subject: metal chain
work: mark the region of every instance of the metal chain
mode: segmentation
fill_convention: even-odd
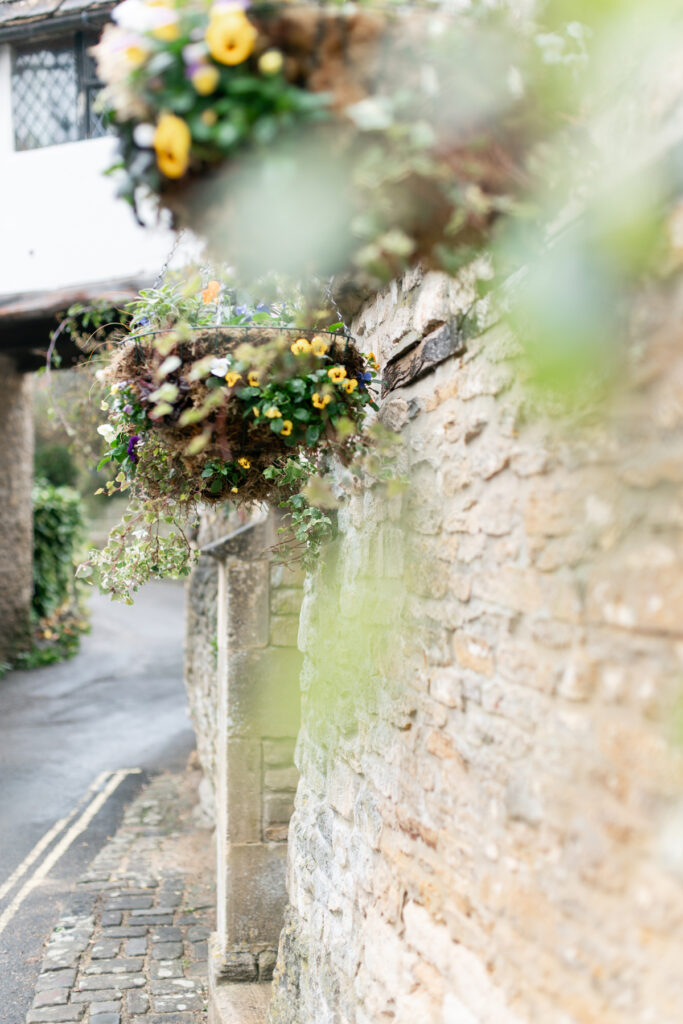
[[[154,283],[153,287],[156,289],[162,284],[168,270],[170,263],[174,256],[185,233],[185,229],[182,229],[176,236],[169,252]]]

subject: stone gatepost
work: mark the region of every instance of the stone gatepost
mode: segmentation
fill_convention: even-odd
[[[11,359],[0,355],[0,649],[0,661],[8,661],[29,635],[32,589],[32,509],[33,453],[32,376],[19,373]]]
[[[278,516],[272,512],[268,517],[242,527],[202,550],[218,561],[217,664],[218,686],[218,720],[215,783],[217,838],[217,931],[212,944],[211,969],[212,1005],[216,1004],[215,991],[222,983],[265,981],[272,975],[286,900],[285,880],[287,831],[297,779],[292,755],[300,720],[299,679],[302,658],[296,647],[302,576],[273,563],[272,547],[277,541]]]

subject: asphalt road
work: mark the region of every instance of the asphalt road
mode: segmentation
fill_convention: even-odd
[[[33,985],[39,970],[43,943],[56,920],[71,885],[115,830],[126,806],[150,773],[181,768],[194,745],[182,680],[182,663],[184,591],[180,583],[153,583],[140,592],[133,607],[113,603],[96,593],[92,597],[92,632],[83,639],[80,653],[68,662],[28,672],[13,672],[0,681],[0,1023],[22,1024],[32,999]],[[106,774],[118,769],[139,770],[118,780]],[[79,831],[83,811],[97,810],[88,822]],[[65,817],[69,820],[49,838],[50,830]],[[108,784],[112,794],[93,803]]]

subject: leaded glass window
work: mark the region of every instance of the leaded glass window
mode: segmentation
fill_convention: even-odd
[[[12,103],[15,150],[27,150],[100,136],[106,133],[106,128],[94,108],[94,101],[100,86],[96,78],[94,61],[86,49],[96,41],[96,37],[78,34],[38,45],[18,47],[14,50],[12,74]]]

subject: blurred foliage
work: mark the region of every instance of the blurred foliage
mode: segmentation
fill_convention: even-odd
[[[79,650],[80,636],[89,629],[88,616],[83,601],[83,590],[76,580],[75,570],[79,549],[85,538],[85,523],[82,502],[77,492],[69,487],[55,486],[43,479],[36,482],[33,491],[33,529],[34,533],[32,614],[33,630],[30,646],[18,654],[12,665],[3,668],[30,669],[65,659],[74,655]]]
[[[33,514],[34,536],[33,563],[33,593],[32,604],[35,615],[40,619],[53,615],[60,606],[75,601],[75,560],[79,543],[83,542],[85,526],[83,510],[79,494],[69,487],[55,487],[46,481],[38,480],[33,489]]]
[[[43,441],[36,444],[34,459],[34,474],[35,478],[44,480],[55,487],[64,486],[75,488],[78,483],[79,473],[72,450],[66,444],[55,441]]]
[[[62,369],[49,375],[42,373],[36,375],[34,395],[35,452],[34,456],[35,476],[44,478],[56,487],[65,485],[76,488],[92,513],[103,502],[93,494],[106,480],[106,474],[96,472],[95,466],[101,442],[97,429],[100,419],[99,406],[105,392],[96,377],[96,372],[101,363],[100,354],[92,354],[87,361],[68,369]]]

